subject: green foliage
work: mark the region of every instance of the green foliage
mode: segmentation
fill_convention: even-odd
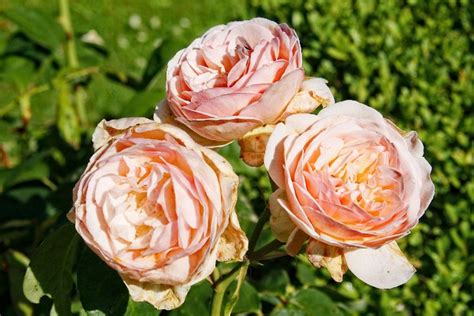
[[[58,17],[58,1],[7,0],[0,2],[0,288],[0,314],[44,315],[53,309],[60,315],[158,315],[151,305],[131,301],[119,276],[79,242],[70,224],[54,230],[62,224],[71,205],[71,191],[92,153],[90,135],[100,119],[127,116],[152,116],[154,106],[164,97],[165,64],[176,52],[212,26],[232,20],[260,16],[291,24],[299,34],[304,51],[304,65],[308,74],[327,78],[337,100],[355,99],[376,108],[403,128],[417,130],[425,145],[425,154],[432,167],[437,196],[420,223],[400,245],[419,271],[404,287],[386,291],[371,288],[347,273],[342,284],[333,282],[326,270],[314,270],[303,256],[278,258],[261,266],[250,266],[247,280],[242,285],[234,312],[243,314],[288,315],[340,314],[355,315],[468,314],[472,308],[473,258],[469,255],[474,239],[472,231],[474,195],[474,149],[471,144],[474,133],[472,70],[474,62],[472,23],[473,1],[374,1],[283,0],[211,1],[112,1],[80,0],[70,1],[73,32],[69,37]],[[266,203],[272,189],[264,169],[248,167],[238,159],[238,147],[235,143],[220,150],[240,176],[238,211],[242,227],[249,235]],[[192,288],[184,305],[175,311],[160,313],[176,315],[209,315],[212,287],[205,280]],[[257,248],[274,239],[266,225]],[[72,45],[80,65],[71,64]],[[22,293],[21,280],[28,264],[25,280],[25,298]],[[230,265],[219,265],[220,273],[228,272]]]
[[[77,272],[77,287],[83,308],[87,311],[92,311],[97,310],[107,315],[123,315],[126,311],[129,298],[128,291],[125,285],[116,272],[110,268],[96,255],[85,246],[78,261]]]
[[[47,237],[43,243],[35,250],[32,256],[31,262],[26,272],[23,285],[24,292],[27,299],[33,303],[40,303],[41,298],[45,295],[53,299],[54,304],[54,311],[60,315],[71,315],[71,293],[74,286],[72,272],[73,266],[76,261],[79,242],[79,238],[72,224],[67,224]]]
[[[332,282],[325,271],[315,271],[304,262],[297,263],[298,283],[316,285],[337,294],[333,299],[350,307],[350,313],[375,314],[444,314],[465,315],[472,306],[473,258],[468,256],[469,246],[473,241],[472,224],[474,148],[471,141],[474,135],[473,107],[474,93],[472,72],[474,59],[472,52],[473,32],[472,26],[474,7],[472,1],[397,1],[251,0],[251,13],[290,24],[294,27],[302,42],[306,70],[329,81],[337,100],[354,99],[374,107],[405,129],[417,131],[425,144],[425,155],[432,166],[436,192],[434,201],[411,235],[401,241],[401,245],[418,270],[416,276],[404,287],[386,291],[373,289],[348,275],[340,286]]]

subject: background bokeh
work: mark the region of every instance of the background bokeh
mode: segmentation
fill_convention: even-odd
[[[130,303],[119,279],[79,243],[74,257],[67,252],[61,257],[62,243],[57,243],[58,254],[43,258],[43,264],[68,281],[57,285],[51,299],[44,297],[35,305],[24,297],[22,289],[23,276],[34,249],[52,232],[66,222],[65,215],[71,206],[71,190],[92,153],[90,136],[99,119],[126,116],[152,116],[154,106],[164,95],[164,72],[167,60],[210,27],[233,20],[262,16],[291,25],[300,36],[307,74],[326,78],[337,100],[354,99],[374,107],[406,130],[416,130],[425,144],[425,154],[433,169],[436,197],[419,224],[400,245],[419,272],[403,287],[382,291],[369,287],[348,273],[341,284],[333,282],[326,271],[313,269],[303,256],[280,258],[251,268],[234,312],[263,315],[473,315],[474,267],[473,248],[474,156],[472,141],[474,135],[473,82],[474,48],[474,2],[469,0],[350,1],[310,0],[182,0],[136,1],[74,0],[69,2],[71,17],[66,20],[60,6],[69,3],[64,0],[0,0],[0,315],[41,315],[50,313],[52,303],[71,305],[75,315],[157,315],[148,305]],[[232,162],[241,179],[238,213],[245,231],[251,231],[271,192],[264,169],[247,167],[238,160],[238,150],[234,144],[220,151]],[[207,315],[211,287],[205,282],[194,287],[185,305],[179,310],[161,315]],[[266,228],[261,242],[272,240],[271,232]],[[72,21],[73,33],[69,32],[67,21]],[[71,233],[63,231],[63,243]],[[228,265],[220,265],[222,271],[230,269]]]

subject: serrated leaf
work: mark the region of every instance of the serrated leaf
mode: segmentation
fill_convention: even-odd
[[[86,311],[92,311],[97,310],[107,315],[124,315],[127,308],[129,297],[128,290],[116,271],[107,266],[102,260],[87,247],[84,247],[78,260],[77,273],[77,285],[82,305]]]
[[[52,50],[58,47],[65,38],[65,35],[60,25],[56,22],[54,18],[30,7],[28,8],[16,6],[2,13],[18,26],[21,31],[31,39],[39,44]]]
[[[54,310],[60,315],[71,315],[71,292],[73,289],[73,283],[72,268],[76,261],[79,247],[79,239],[73,225],[68,223],[61,227],[46,238],[34,252],[23,282],[23,290],[26,297],[31,303],[39,303],[42,297],[45,296],[52,298],[54,305]]]

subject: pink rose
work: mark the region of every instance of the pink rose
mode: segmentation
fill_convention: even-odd
[[[77,230],[89,247],[111,267],[119,272],[130,292],[132,298],[137,301],[147,301],[160,309],[172,309],[182,304],[190,286],[204,279],[212,273],[217,261],[242,260],[247,248],[247,240],[239,225],[234,209],[236,201],[238,179],[231,167],[220,155],[195,143],[186,133],[176,127],[142,118],[128,118],[112,121],[101,121],[93,136],[95,152],[74,190],[74,207],[70,214]]]
[[[227,142],[238,139],[251,130],[262,125],[276,123],[290,113],[294,113],[295,108],[288,109],[292,99],[299,91],[304,78],[300,43],[295,31],[285,24],[279,24],[263,18],[258,18],[247,21],[234,22],[212,28],[201,37],[193,41],[189,47],[178,52],[168,64],[167,75],[167,102],[176,120],[206,139],[219,142]],[[320,97],[313,93],[311,98],[301,105],[298,111],[312,112],[320,103],[331,103],[332,96],[323,79],[315,79],[317,88],[322,89]]]
[[[354,101],[344,101],[328,107],[321,111],[319,115],[299,114],[288,117],[285,123],[278,124],[268,142],[265,157],[265,165],[272,179],[279,188],[271,197],[270,205],[272,214],[271,222],[278,239],[287,242],[287,251],[291,254],[296,254],[304,242],[309,238],[306,250],[309,259],[317,267],[326,266],[334,279],[340,281],[347,267],[363,281],[378,288],[390,288],[405,283],[413,274],[415,270],[401,252],[395,241],[404,236],[416,225],[434,196],[434,187],[430,177],[431,167],[423,157],[423,146],[415,132],[404,133],[389,121],[385,120],[376,110]]]

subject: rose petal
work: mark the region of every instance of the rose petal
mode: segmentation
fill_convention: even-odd
[[[144,301],[151,304],[158,309],[170,310],[179,307],[183,303],[190,288],[190,285],[177,286],[173,286],[161,284],[157,284],[142,282],[123,276],[122,277],[129,291],[130,295],[133,300],[139,302]]]
[[[222,262],[235,261],[242,261],[248,249],[248,242],[247,238],[245,234],[240,227],[239,222],[237,216],[234,211],[231,215],[229,223],[226,229],[220,239],[218,249],[217,259]]]
[[[300,251],[300,250],[304,243],[308,238],[308,236],[302,231],[297,228],[296,227],[290,235],[287,241],[286,248],[287,253],[291,256],[296,256]]]
[[[360,279],[366,283],[377,288],[384,289],[390,289],[401,285],[407,282],[414,274],[416,270],[410,263],[400,250],[396,242],[392,242],[377,249],[366,249],[346,250],[344,254],[349,270]]]
[[[113,138],[118,136],[125,132],[130,127],[140,124],[154,122],[146,118],[138,117],[133,117],[131,118],[125,118],[107,121],[103,120],[98,124],[93,134],[92,139],[95,152],[96,151],[110,140]]]
[[[238,116],[240,117],[231,117],[215,119],[186,121],[185,119],[179,118],[177,120],[185,125],[196,133],[206,138],[220,142],[228,142],[241,137],[254,128],[263,124],[263,122],[258,119]]]
[[[343,276],[347,270],[347,266],[344,257],[344,253],[342,248],[337,247],[325,244],[316,240],[311,239],[308,244],[306,250],[307,256],[310,262],[317,268],[326,267],[331,275],[332,278],[337,282],[342,282]]]
[[[270,197],[269,202],[269,206],[271,213],[270,222],[271,228],[277,239],[282,242],[286,242],[291,234],[295,229],[296,227],[289,217],[285,209],[282,208],[278,200],[281,196],[285,194],[284,189],[278,188]]]
[[[265,92],[259,101],[247,107],[240,112],[239,116],[254,117],[259,119],[265,123],[270,124],[275,123],[276,119],[283,113],[288,103],[298,90],[304,77],[304,73],[302,69],[298,69],[283,77],[280,81],[276,82],[268,89]]]

